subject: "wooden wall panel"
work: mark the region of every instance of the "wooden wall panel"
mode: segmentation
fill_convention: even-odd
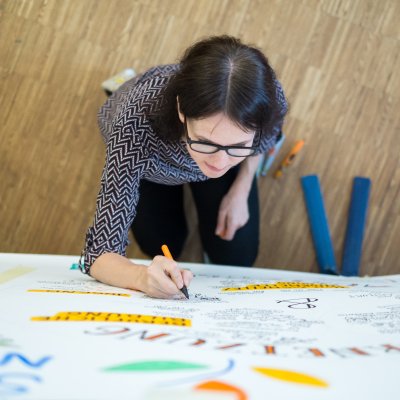
[[[262,237],[257,266],[313,271],[317,269],[299,178],[307,174],[318,174],[322,184],[337,260],[340,265],[353,177],[359,175],[372,178],[372,190],[361,270],[362,274],[377,275],[400,272],[400,23],[400,2],[395,0],[50,0],[0,0],[0,179],[2,184],[0,194],[0,251],[69,254],[80,254],[85,232],[92,219],[104,157],[104,147],[97,127],[96,112],[106,98],[99,86],[103,80],[127,67],[142,71],[155,64],[175,62],[186,47],[196,40],[209,35],[226,33],[238,36],[264,50],[283,84],[290,103],[290,110],[284,128],[287,138],[279,162],[297,139],[305,139],[307,144],[280,181],[269,176],[259,179],[262,222]],[[201,261],[201,250],[196,229],[196,218],[189,195],[186,203],[191,229],[182,260]],[[133,241],[128,252],[131,257],[144,257]]]

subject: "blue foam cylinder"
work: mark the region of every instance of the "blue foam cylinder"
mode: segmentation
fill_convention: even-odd
[[[364,235],[367,215],[371,182],[370,178],[359,177],[355,177],[353,181],[353,186],[347,226],[342,263],[342,275],[349,276],[358,276],[362,253],[362,246]]]
[[[321,273],[330,274],[337,274],[337,268],[329,226],[325,210],[324,203],[319,181],[318,176],[314,175],[309,175],[301,178],[301,182],[303,190],[309,221],[319,269]]]

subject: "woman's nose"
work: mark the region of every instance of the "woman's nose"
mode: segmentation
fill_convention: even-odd
[[[215,166],[217,168],[226,166],[229,156],[224,150],[219,150],[219,151],[210,155],[210,161],[212,161],[214,167]]]

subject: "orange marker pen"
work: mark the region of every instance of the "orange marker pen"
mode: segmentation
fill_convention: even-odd
[[[279,167],[277,169],[274,174],[274,178],[279,178],[283,175],[283,170],[289,166],[290,166],[298,152],[301,150],[305,143],[305,141],[304,140],[300,140],[296,142],[294,146],[281,163]]]
[[[162,251],[165,257],[169,258],[169,259],[173,260],[173,258],[167,245],[165,244],[161,246]],[[180,289],[183,294],[184,294],[187,299],[189,299],[189,296],[187,288],[185,284],[184,284],[182,288]]]

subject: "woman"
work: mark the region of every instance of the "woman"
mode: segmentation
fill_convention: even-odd
[[[151,296],[161,298],[184,297],[179,289],[189,285],[192,275],[190,271],[180,270],[175,261],[159,255],[161,245],[167,242],[174,257],[179,257],[187,234],[187,228],[183,208],[183,195],[182,184],[189,183],[198,213],[200,235],[205,252],[213,263],[233,265],[252,265],[258,253],[259,229],[258,197],[255,174],[262,153],[273,146],[280,132],[287,106],[282,89],[265,57],[258,49],[244,45],[238,39],[227,36],[206,38],[187,49],[179,64],[155,67],[127,82],[109,98],[99,113],[100,128],[107,145],[107,152],[93,226],[88,230],[81,269],[99,281],[115,286],[143,291]],[[154,259],[149,266],[134,264],[125,257],[129,228],[142,250]]]

